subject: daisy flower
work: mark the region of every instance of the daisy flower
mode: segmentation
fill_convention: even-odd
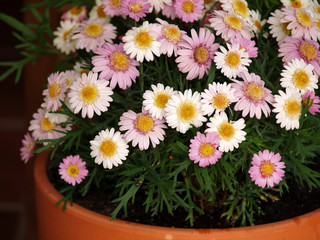
[[[277,9],[276,8],[275,12],[272,12],[270,17],[268,18],[267,23],[271,25],[269,27],[271,35],[275,38],[278,43],[282,43],[284,38],[291,35],[291,30],[287,29],[288,23],[282,23],[281,21],[284,17],[285,16],[283,12],[281,10]]]
[[[126,53],[130,55],[130,58],[135,58],[136,56],[137,61],[142,62],[146,59],[146,61],[153,61],[154,57],[153,54],[160,57],[160,42],[156,39],[158,34],[158,28],[155,28],[155,24],[151,24],[150,25],[148,21],[144,21],[142,26],[138,27],[134,27],[126,32],[125,36],[123,38],[124,45],[123,47]]]
[[[318,84],[318,77],[313,74],[313,71],[314,67],[310,64],[306,64],[303,59],[293,59],[292,61],[287,63],[281,73],[282,78],[280,79],[280,83],[283,88],[287,88],[289,87],[294,88],[301,92],[303,94],[307,91],[317,89],[318,87],[317,82]]]
[[[57,29],[57,30],[52,33],[56,36],[53,41],[53,45],[59,50],[63,53],[68,54],[72,53],[76,51],[75,46],[74,40],[72,38],[73,31],[78,27],[78,23],[74,21],[67,20],[65,21],[60,21],[60,25]]]
[[[100,47],[103,43],[108,42],[112,43],[112,39],[116,39],[116,27],[111,24],[107,24],[102,22],[103,21],[96,20],[98,21],[91,21],[90,20],[83,22],[74,32],[72,39],[75,39],[75,43],[76,49],[84,49],[88,52],[95,49],[96,47]]]
[[[52,111],[56,111],[63,104],[59,101],[64,101],[65,95],[65,93],[67,89],[67,83],[65,82],[63,77],[64,73],[62,71],[61,73],[57,72],[56,73],[52,73],[48,78],[48,84],[47,88],[43,91],[43,95],[45,96],[45,101],[47,109]]]
[[[189,159],[199,164],[200,167],[205,167],[209,165],[215,164],[221,157],[223,153],[219,150],[217,149],[219,146],[220,139],[218,135],[214,132],[207,133],[206,135],[199,132],[197,132],[197,134],[194,138],[190,140],[191,143],[189,147]]]
[[[33,151],[35,148],[35,139],[31,136],[29,132],[24,135],[24,139],[22,141],[22,147],[20,149],[20,154],[21,160],[25,163],[27,163],[33,155]]]
[[[120,118],[120,122],[118,123],[120,127],[120,131],[127,131],[124,135],[124,139],[128,142],[132,142],[132,146],[134,147],[138,145],[140,150],[145,150],[149,149],[150,141],[154,149],[161,141],[165,140],[164,139],[165,133],[164,129],[168,127],[164,124],[166,120],[162,120],[151,117],[149,113],[146,110],[142,109],[142,113],[136,113],[130,110],[122,114]]]
[[[90,141],[91,157],[95,159],[95,163],[102,164],[104,168],[112,169],[113,166],[117,167],[119,165],[125,160],[128,155],[129,151],[128,149],[129,147],[127,143],[124,139],[124,137],[119,131],[115,131],[112,127],[110,130],[108,129],[100,131],[95,137],[94,140]]]
[[[189,129],[193,126],[198,127],[202,126],[206,119],[203,115],[201,109],[201,97],[200,93],[196,92],[192,93],[192,89],[187,89],[184,93],[180,92],[173,94],[167,103],[164,110],[165,112],[165,117],[167,122],[169,126],[184,134]]]
[[[113,100],[110,96],[114,93],[109,86],[108,88],[109,81],[102,80],[98,80],[98,74],[90,71],[88,75],[84,74],[75,81],[70,88],[70,91],[68,95],[70,103],[71,110],[76,114],[81,111],[81,115],[84,119],[87,115],[90,118],[92,118],[94,114],[101,115],[101,112],[107,111],[111,101]]]
[[[275,103],[273,104],[274,108],[272,111],[273,112],[277,113],[276,117],[277,121],[276,122],[281,125],[279,127],[284,128],[287,130],[294,129],[298,129],[299,127],[299,119],[301,115],[302,109],[302,97],[300,92],[293,88],[286,88],[286,92],[279,90],[279,95],[275,95]]]
[[[258,10],[250,10],[249,18],[249,22],[253,23],[252,24],[252,30],[255,35],[258,36],[258,35],[262,29],[262,28],[265,24],[267,19],[261,20],[261,15]],[[266,37],[269,35],[266,33],[262,36]],[[251,36],[254,37],[254,35]]]
[[[272,187],[280,182],[285,173],[284,169],[285,167],[285,163],[281,161],[281,157],[279,153],[270,152],[269,150],[265,149],[263,152],[259,150],[258,154],[254,154],[252,160],[251,165],[252,163],[251,169],[250,167],[249,172],[252,182],[253,180],[257,186],[264,188],[265,186]]]
[[[176,12],[174,6],[175,0],[172,0],[172,4],[171,5],[165,4],[164,5],[164,6],[161,13],[163,13],[161,14],[169,19],[174,20],[177,16],[176,17]]]
[[[245,122],[243,118],[240,119],[236,121],[231,121],[229,122],[227,114],[224,112],[219,112],[221,113],[217,113],[212,117],[210,118],[208,124],[207,122],[207,127],[208,127],[205,131],[206,133],[215,132],[219,135],[220,139],[220,143],[219,150],[223,152],[233,151],[234,149],[239,147],[239,143],[240,143],[245,140],[246,132],[241,129],[245,129]]]
[[[74,66],[73,65],[73,69],[75,73],[76,78],[81,77],[83,73],[87,74],[87,76],[91,68],[85,61],[80,61],[82,62],[76,62]]]
[[[70,155],[66,157],[61,160],[64,161],[59,164],[59,175],[61,175],[61,179],[65,180],[66,182],[75,186],[76,183],[80,184],[84,178],[88,175],[88,171],[86,167],[86,162],[81,159],[79,155]]]
[[[244,19],[246,19],[249,17],[250,11],[247,5],[247,1],[243,0],[220,0],[222,9],[225,11],[232,11],[239,16]]]
[[[149,3],[152,5],[156,12],[159,12],[164,9],[164,6],[167,5],[171,6],[172,4],[172,0],[149,0]]]
[[[158,35],[158,40],[160,43],[160,54],[167,54],[168,57],[171,57],[174,52],[175,57],[176,55],[177,57],[177,53],[178,45],[183,41],[183,37],[186,35],[185,31],[180,30],[178,26],[173,24],[170,24],[166,21],[165,21],[158,18],[156,20],[160,23],[161,27],[161,32],[159,36]]]
[[[95,4],[89,13],[89,20],[93,21],[100,20],[105,23],[109,23],[111,19],[111,17],[105,14],[104,7],[105,9],[105,5],[102,4],[102,0],[96,0],[95,3]]]
[[[202,12],[202,11],[204,8],[204,0],[176,0],[174,4],[174,6],[176,13],[177,17],[181,19],[184,22],[192,22],[197,21],[203,17]]]
[[[244,48],[240,48],[240,44],[231,44],[227,43],[227,50],[224,46],[220,46],[220,51],[215,52],[215,56],[214,60],[217,69],[221,69],[221,71],[226,77],[230,78],[234,78],[238,76],[242,72],[246,72],[248,71],[246,66],[248,66],[251,62],[250,58],[249,60],[249,55]]]
[[[148,0],[123,0],[121,4],[120,12],[126,16],[128,16],[138,22],[141,18],[144,18],[149,11],[150,8],[152,7]]]
[[[151,85],[152,91],[150,90],[145,91],[143,95],[143,99],[144,99],[143,103],[144,109],[148,111],[153,118],[162,119],[163,119],[165,113],[164,110],[165,106],[167,102],[175,92],[172,87],[166,86],[165,88],[164,85],[160,83],[156,84],[158,85]]]
[[[62,81],[66,83],[67,85],[67,91],[69,88],[76,79],[76,78],[81,75],[79,74],[75,74],[77,73],[73,70],[66,70],[66,71],[62,73],[64,73],[61,77]]]
[[[100,79],[111,80],[110,84],[110,88],[113,89],[116,87],[117,83],[121,89],[125,89],[132,86],[132,82],[135,82],[140,73],[137,69],[137,67],[139,64],[136,60],[132,59],[124,52],[123,47],[123,43],[118,44],[114,44],[104,43],[101,48],[96,48],[94,51],[95,54],[98,54],[98,56],[92,56],[92,64],[94,65],[93,72],[100,72],[99,77]]]
[[[230,39],[237,38],[244,38],[250,40],[251,38],[251,28],[249,24],[234,13],[232,12],[218,11],[214,11],[214,13],[213,17],[209,19],[210,25],[216,31],[216,35],[221,35],[221,36],[225,41],[229,41]]]
[[[239,39],[237,38],[233,38],[235,39],[231,39],[230,43],[233,44],[239,44],[241,49],[243,47],[248,54],[250,59],[251,58],[256,58],[258,55],[258,49],[259,48],[255,47],[256,42],[252,40],[248,40],[243,38]]]
[[[318,75],[320,75],[320,58],[319,45],[316,41],[308,40],[298,39],[290,37],[286,37],[283,41],[284,42],[279,45],[279,57],[283,57],[282,61],[286,63],[291,61],[296,58],[304,60],[306,64],[311,64],[314,68],[314,72]]]
[[[52,123],[58,124],[66,122],[69,120],[69,116],[65,114],[63,114],[63,112],[62,108],[59,108],[55,111],[50,111],[52,110],[46,111],[45,116],[45,118],[49,118],[47,119]]]
[[[266,118],[269,116],[271,111],[269,105],[266,103],[273,104],[273,96],[270,90],[264,87],[265,82],[261,80],[260,76],[256,75],[253,73],[250,74],[246,72],[240,74],[240,77],[244,80],[242,81],[233,80],[232,87],[236,89],[235,96],[240,100],[235,104],[234,110],[238,111],[242,111],[242,117],[247,116],[250,112],[250,118],[256,116],[257,120],[261,118],[261,110],[264,114]]]
[[[230,106],[230,104],[238,101],[238,99],[235,95],[235,89],[230,86],[232,85],[225,82],[223,84],[214,82],[210,84],[209,83],[208,89],[205,89],[201,94],[202,99],[201,100],[202,105],[201,108],[203,114],[210,116],[215,112],[218,113],[222,111],[225,111],[226,108]]]
[[[199,34],[193,29],[191,29],[191,37],[184,35],[184,41],[178,46],[182,47],[177,51],[178,56],[176,59],[176,63],[178,63],[178,67],[180,71],[184,73],[188,73],[186,77],[187,80],[191,80],[197,78],[202,79],[206,73],[208,76],[208,69],[210,69],[214,55],[214,53],[218,48],[220,44],[214,43],[215,38],[213,33],[200,27]]]
[[[291,7],[299,9],[299,8],[303,8],[305,9],[311,7],[311,1],[309,0],[280,0],[283,5],[283,6],[287,7]]]
[[[302,97],[302,102],[305,107],[306,107],[307,103],[308,104],[309,112],[313,115],[315,115],[316,112],[320,112],[320,98],[317,96],[315,96],[315,92],[313,91],[308,90]]]
[[[106,15],[112,17],[117,16],[121,14],[120,12],[121,4],[122,0],[103,0],[102,3],[104,5],[104,9],[103,9]]]
[[[62,20],[66,20],[75,21],[79,23],[87,19],[87,10],[86,6],[73,6],[71,9],[64,13],[61,17]]]

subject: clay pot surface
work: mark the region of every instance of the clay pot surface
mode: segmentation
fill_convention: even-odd
[[[152,226],[128,222],[119,220],[111,221],[109,217],[91,211],[76,204],[72,206],[68,204],[67,208],[64,212],[61,206],[54,206],[62,197],[49,181],[46,172],[47,163],[49,156],[49,152],[43,152],[37,156],[34,172],[35,176],[36,199],[37,209],[38,230],[39,240],[60,240],[64,239],[71,240],[104,240],[108,239],[115,240],[140,240],[144,239],[149,240],[227,240],[233,239],[238,240],[313,240],[320,239],[320,208],[314,211],[304,215],[290,219],[273,223],[249,227],[218,229],[190,229],[172,228]]]

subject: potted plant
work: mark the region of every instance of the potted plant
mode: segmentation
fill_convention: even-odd
[[[208,2],[200,0],[152,1],[141,0],[65,1],[47,1],[27,7],[42,24],[36,25],[24,25],[2,14],[0,17],[21,32],[25,59],[18,63],[8,63],[8,74],[18,68],[18,76],[24,64],[38,55],[55,53],[61,56],[55,72],[48,74],[48,81],[43,91],[44,101],[33,117],[21,149],[22,160],[27,163],[33,154],[50,151],[39,156],[50,158],[47,170],[53,187],[41,192],[42,186],[37,186],[39,226],[53,232],[40,234],[41,238],[51,236],[55,239],[67,236],[93,236],[98,239],[96,228],[73,220],[60,220],[63,216],[74,215],[73,210],[82,205],[94,211],[100,210],[109,216],[106,225],[119,223],[118,218],[135,221],[134,213],[138,213],[140,222],[146,219],[148,224],[174,226],[175,233],[154,236],[154,239],[178,239],[179,234],[184,237],[228,239],[234,234],[240,238],[264,239],[268,234],[252,235],[248,231],[260,232],[260,227],[244,227],[257,224],[258,216],[267,216],[265,202],[276,202],[295,186],[311,190],[320,188],[319,156],[320,144],[318,80],[320,74],[319,31],[320,7],[317,1],[264,1],[224,0]],[[286,236],[280,235],[272,224],[268,231],[276,233],[275,239],[319,239],[319,211],[314,211],[311,220],[296,218],[290,221],[295,228],[287,228],[279,223]],[[56,204],[50,203],[51,208],[60,211],[55,217],[65,229],[57,235],[57,224],[51,225],[43,218],[48,210],[40,210],[45,204],[42,197],[51,197],[56,188],[62,195],[55,195]],[[147,230],[137,230],[140,225],[120,222],[132,239],[140,239],[144,233],[158,234],[159,228],[147,227]],[[61,20],[57,28],[51,29],[49,9],[54,7],[62,9]],[[184,232],[178,228],[194,228],[201,236],[196,237],[194,231]],[[42,5],[47,6],[42,17],[36,9]],[[110,226],[106,231],[110,233],[121,227]],[[77,224],[69,229],[64,225],[73,221]],[[309,233],[306,237],[299,236],[298,232]],[[84,203],[98,194],[92,203]],[[225,230],[203,230],[220,227]],[[79,229],[85,229],[89,235],[82,233]],[[308,226],[304,231],[296,227]],[[36,180],[39,185],[47,180]],[[219,236],[223,232],[228,232],[227,236]],[[123,235],[117,231],[115,238]]]

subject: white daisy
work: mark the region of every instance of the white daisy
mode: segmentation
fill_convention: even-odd
[[[45,113],[45,118],[49,118],[47,119],[52,123],[59,124],[65,122],[67,122],[69,118],[68,115],[61,113],[58,112],[62,111],[63,110],[62,109],[58,109],[57,112],[59,113],[54,112],[50,112],[50,111]]]
[[[248,18],[250,13],[249,9],[247,5],[248,5],[246,0],[220,0],[222,9],[226,11],[232,11],[242,18],[245,19],[247,19]]]
[[[245,122],[243,118],[238,119],[240,120],[235,121],[231,121],[229,122],[227,114],[225,112],[215,113],[214,117],[211,117],[207,125],[208,128],[204,131],[207,132],[215,132],[219,135],[220,139],[220,145],[219,150],[223,152],[233,151],[234,149],[239,147],[239,143],[240,143],[245,140],[246,132],[242,130],[246,127]]]
[[[75,81],[70,88],[70,91],[68,95],[70,103],[71,110],[76,114],[81,111],[83,119],[87,116],[90,118],[92,118],[94,114],[101,115],[101,112],[107,111],[111,101],[113,100],[110,96],[114,93],[109,86],[108,88],[109,81],[102,80],[98,80],[98,73],[94,73],[90,71],[88,75],[84,74]]]
[[[96,0],[95,3],[96,3],[93,7],[89,13],[89,20],[96,21],[96,20],[100,20],[105,23],[109,23],[111,19],[111,17],[106,15],[104,11],[105,6],[102,4],[102,0]]]
[[[281,74],[282,78],[280,79],[281,85],[284,88],[294,88],[301,92],[301,94],[305,94],[308,90],[313,91],[313,90],[318,88],[318,79],[316,75],[314,75],[313,71],[314,67],[310,64],[306,64],[303,59],[296,59],[298,58],[291,60],[293,61],[286,63],[289,65],[284,66],[285,70],[282,70]]]
[[[300,92],[293,88],[286,88],[286,93],[282,92],[284,91],[279,90],[280,95],[276,95],[274,96],[275,100],[273,112],[277,113],[276,117],[277,121],[275,121],[279,124],[280,122],[280,127],[285,129],[288,130],[297,128],[298,130],[299,126],[299,119],[301,115],[302,107],[302,97]]]
[[[215,53],[216,57],[215,55],[214,61],[216,64],[217,69],[221,69],[221,71],[226,77],[230,78],[234,78],[238,76],[242,72],[247,71],[247,66],[251,63],[251,59],[249,59],[249,57],[248,53],[244,48],[240,48],[240,44],[235,44],[229,45],[231,44],[227,43],[227,50],[224,46],[220,46],[220,50]]]
[[[148,21],[144,21],[142,26],[138,27],[134,27],[130,30],[126,32],[125,36],[123,37],[124,47],[125,52],[132,58],[136,57],[137,61],[141,62],[145,59],[148,61],[153,61],[154,57],[153,54],[160,57],[160,43],[157,39],[158,33],[160,29],[159,27],[155,27],[155,24],[151,24],[150,25]]]
[[[257,10],[250,10],[249,19],[250,23],[251,21],[252,30],[256,35],[257,36],[266,22],[266,19],[262,20],[261,19],[261,15],[259,11]],[[269,35],[266,33],[262,36],[266,37]],[[254,37],[253,35],[252,37]]]
[[[148,2],[152,5],[156,12],[160,12],[164,7],[164,4],[171,6],[172,4],[172,0],[148,0]]]
[[[56,36],[53,41],[53,45],[59,50],[63,53],[68,54],[75,52],[75,43],[73,39],[70,38],[72,37],[74,30],[78,27],[78,23],[75,21],[65,20],[67,21],[60,21],[60,25],[53,34]]]
[[[291,30],[287,29],[288,23],[281,23],[280,21],[283,19],[285,15],[284,14],[281,10],[278,9],[271,13],[272,16],[267,20],[268,25],[269,24],[271,25],[269,26],[271,35],[275,38],[278,43],[282,43],[284,38],[291,35]]]
[[[202,99],[201,100],[202,105],[201,107],[203,114],[210,116],[214,113],[213,112],[219,113],[221,111],[225,111],[225,110],[231,103],[239,101],[238,100],[238,99],[235,95],[235,89],[230,86],[232,85],[225,82],[223,84],[214,82],[211,84],[209,84],[208,89],[205,89],[201,94]]]
[[[166,103],[175,92],[172,88],[168,86],[164,87],[164,85],[160,83],[156,84],[158,85],[153,85],[151,86],[152,90],[147,90],[143,95],[144,100],[143,103],[144,109],[148,111],[152,117],[159,119],[163,119],[165,113],[164,110]]]
[[[80,61],[82,62],[75,62],[75,66],[74,64],[73,69],[75,72],[76,78],[79,77],[81,77],[83,73],[88,74],[90,70],[89,71],[90,67],[85,61]]]
[[[284,7],[288,7],[291,6],[289,7],[300,8],[309,8],[312,4],[311,0],[280,0]]]
[[[192,90],[188,88],[184,93],[180,92],[173,94],[167,103],[164,110],[165,112],[165,117],[167,122],[170,127],[175,128],[179,132],[184,133],[193,126],[198,127],[202,126],[203,122],[207,119],[202,115],[201,108],[201,101],[200,103],[201,98],[200,93],[196,92],[192,94]]]
[[[100,131],[95,137],[94,140],[90,141],[91,147],[90,145],[91,150],[92,150],[90,154],[92,158],[95,158],[95,163],[102,164],[104,168],[112,169],[113,166],[117,167],[119,165],[123,163],[121,162],[125,160],[129,152],[128,147],[129,147],[127,143],[124,139],[122,134],[119,131],[115,132],[114,128],[113,128]]]

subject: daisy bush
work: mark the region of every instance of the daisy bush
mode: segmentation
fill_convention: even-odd
[[[37,11],[41,4],[27,6],[41,23],[38,32],[44,37],[35,37],[33,30],[34,25],[24,25],[1,13],[0,19],[9,22],[20,33],[15,35],[23,42],[19,47],[27,46],[22,61],[1,63],[10,68],[0,78],[4,79],[7,75],[17,70],[17,80],[24,64],[44,54],[54,53],[60,56],[56,71],[48,74],[47,83],[43,91],[43,103],[34,115],[22,144],[21,157],[25,163],[36,154],[46,150],[51,150],[51,170],[59,175],[56,186],[65,196],[61,202],[67,202],[95,191],[112,197],[115,206],[110,218],[114,220],[119,212],[127,214],[127,205],[130,201],[134,208],[135,200],[142,197],[146,213],[152,216],[164,212],[174,215],[177,211],[184,212],[185,220],[191,226],[210,208],[223,208],[221,217],[235,226],[253,225],[258,214],[269,214],[260,208],[264,201],[275,201],[290,190],[290,185],[294,183],[310,189],[320,188],[320,174],[315,167],[320,153],[320,101],[319,96],[320,54],[319,50],[320,30],[320,14],[318,1],[308,0],[272,0],[268,1],[240,0],[214,0],[210,1],[194,0],[119,0],[65,1],[42,1],[47,9],[53,7],[61,9],[61,18],[55,29],[51,29],[46,15],[40,16]]]

